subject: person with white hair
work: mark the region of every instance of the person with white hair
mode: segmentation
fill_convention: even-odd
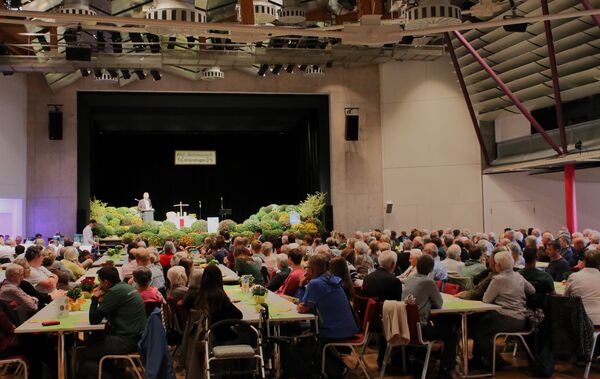
[[[188,290],[187,284],[188,282],[188,278],[184,266],[175,266],[170,268],[167,272],[167,278],[169,282],[169,288],[167,292],[167,297],[175,300],[176,301],[183,300]]]
[[[10,239],[6,240],[6,241],[4,245],[0,245],[0,263],[8,263],[12,262],[15,258],[15,251],[14,242]]]
[[[274,292],[278,290],[284,283],[291,270],[290,269],[288,261],[288,255],[284,253],[276,255],[276,264],[277,270],[275,274],[274,274],[269,282],[266,287],[270,290]]]
[[[535,294],[535,288],[522,276],[513,270],[514,261],[510,251],[498,252],[494,257],[494,265],[493,270],[497,273],[492,279],[483,296],[483,303],[501,305],[501,309],[485,314],[477,324],[472,333],[474,341],[473,352],[475,364],[481,366],[488,367],[492,361],[492,354],[497,354],[496,362],[501,366],[503,361],[497,352],[493,351],[493,339],[496,333],[503,332],[515,332],[522,331],[526,325],[526,296]]]
[[[422,250],[416,249],[411,249],[410,251],[410,255],[409,260],[410,266],[397,278],[403,283],[405,283],[408,278],[414,275],[416,275],[417,271],[416,267],[418,260],[423,254]]]
[[[20,307],[29,314],[38,310],[38,300],[35,298],[25,293],[19,286],[24,277],[24,268],[19,265],[10,263],[6,268],[6,278],[0,285],[0,300],[8,304],[14,301],[18,307]]]
[[[356,254],[356,258],[355,265],[358,273],[361,278],[366,277],[374,268],[374,262],[369,253],[369,247],[365,242],[357,240],[354,245],[354,249]]]
[[[600,244],[600,232],[594,230],[592,231],[591,231],[588,237],[590,242],[590,244],[594,244],[596,245]]]
[[[447,279],[448,276],[446,267],[442,265],[440,260],[438,256],[438,250],[437,246],[433,243],[427,243],[423,249],[424,254],[432,256],[434,259],[434,268],[431,274],[434,281],[441,280],[443,281]]]
[[[525,261],[522,255],[522,250],[520,246],[517,242],[511,242],[506,245],[507,249],[508,248],[512,255],[514,260],[514,265],[517,267],[521,268],[525,266]]]
[[[446,250],[447,258],[441,262],[448,272],[460,273],[465,265],[460,259],[461,250],[460,246],[456,245],[457,244],[453,244]]]
[[[366,276],[363,282],[362,289],[362,295],[366,297],[377,297],[380,301],[391,300],[400,300],[402,293],[402,283],[395,277],[393,273],[395,269],[397,260],[397,254],[389,249],[385,251],[381,252],[378,258],[379,266],[377,269]]]
[[[489,232],[488,235],[488,240],[491,244],[495,246],[496,242],[496,234],[493,232]]]
[[[61,261],[65,267],[71,271],[75,277],[77,279],[84,275],[86,271],[81,264],[78,259],[79,258],[79,254],[76,249],[72,246],[65,248],[64,259]]]

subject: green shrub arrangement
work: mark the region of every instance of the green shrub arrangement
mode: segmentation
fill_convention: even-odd
[[[115,207],[95,198],[90,201],[90,216],[98,221],[93,233],[102,238],[112,236],[133,240],[139,236],[148,241],[150,246],[162,246],[166,240],[179,241],[188,245],[201,245],[206,237],[215,235],[207,233],[207,220],[198,220],[189,227],[178,229],[176,225],[169,221],[143,223],[139,215],[136,207]],[[257,212],[241,223],[237,223],[233,220],[227,219],[220,222],[218,228],[219,232],[227,230],[232,238],[239,235],[252,238],[256,230],[261,229],[266,238],[276,238],[286,231],[298,233],[302,239],[307,233],[313,235],[326,233],[325,229],[319,218],[326,202],[327,194],[318,192],[307,196],[306,200],[297,205],[283,205],[271,204],[260,208]],[[301,224],[291,226],[289,212],[296,212],[300,214]]]

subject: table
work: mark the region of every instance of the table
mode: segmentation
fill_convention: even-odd
[[[235,272],[224,265],[223,264],[219,264],[218,266],[221,271],[223,276],[223,280],[224,284],[239,284],[239,277],[236,272]],[[202,271],[205,269],[201,268],[196,268],[196,270]]]
[[[536,261],[536,268],[540,269],[544,269],[548,267],[549,263],[550,262],[542,262]]]
[[[451,295],[442,293],[443,301],[442,309],[432,309],[430,314],[443,314],[456,313],[461,315],[461,336],[463,352],[463,377],[469,377],[468,372],[468,349],[467,316],[470,314],[475,313],[486,312],[500,309],[501,307],[495,304],[489,304],[478,301],[460,299]],[[485,376],[490,376],[486,374]]]
[[[112,261],[114,265],[115,266],[121,266],[127,262],[128,260],[128,254],[120,255],[109,256],[106,254],[99,259],[93,262],[92,266],[97,267],[108,261]]]
[[[561,281],[563,282],[554,282],[554,285],[556,294],[563,296],[565,292],[566,288],[566,281]]]
[[[92,300],[87,299],[81,307],[82,311],[70,312],[68,316],[64,318],[58,318],[60,302],[64,302],[64,296],[54,300],[49,304],[26,321],[22,325],[15,329],[14,333],[54,333],[58,335],[58,379],[65,379],[65,356],[64,335],[67,333],[73,333],[87,331],[105,330],[105,323],[94,325],[89,323],[89,308]],[[61,324],[50,326],[42,326],[42,322],[48,320],[59,320]]]

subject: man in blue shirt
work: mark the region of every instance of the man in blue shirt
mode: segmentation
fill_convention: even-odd
[[[312,256],[309,261],[306,273],[309,282],[301,302],[297,308],[299,313],[317,313],[319,321],[319,340],[322,345],[332,342],[351,338],[358,331],[350,304],[341,285],[341,279],[328,273],[327,268],[328,262],[326,257],[318,254]],[[326,370],[328,378],[341,377],[346,370],[343,362],[331,351],[327,351]]]

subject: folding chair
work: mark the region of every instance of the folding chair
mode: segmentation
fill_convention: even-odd
[[[589,375],[590,368],[594,358],[594,353],[597,341],[600,334],[600,328],[595,328],[594,332],[593,333],[593,342],[590,356],[588,362],[587,362],[584,374],[584,379],[587,379]]]
[[[532,361],[535,359],[529,347],[524,338],[524,337],[532,334],[535,329],[536,328],[532,326],[527,330],[519,332],[500,332],[495,334],[493,342],[493,347],[492,370],[492,376],[495,376],[496,356],[496,339],[503,336],[507,338],[511,336],[519,338],[523,344],[528,354]]]
[[[435,340],[429,341],[423,340],[420,321],[418,305],[414,304],[406,304],[407,320],[409,328],[410,340],[409,344],[404,346],[411,346],[424,347],[427,349],[421,377],[421,379],[425,379],[426,377],[427,371],[433,343],[442,341]],[[393,346],[387,345],[380,374],[380,379],[384,377],[385,372]]]
[[[141,361],[141,357],[139,353],[133,353],[131,354],[125,354],[105,355],[100,359],[99,364],[98,379],[102,379],[102,375],[103,365],[105,360],[122,360],[127,362],[133,370],[135,375],[137,379],[144,379],[143,376],[144,369]]]
[[[207,378],[209,379],[218,373],[211,372],[211,363],[218,361],[225,361],[256,360],[259,367],[255,367],[251,370],[240,370],[236,371],[230,370],[226,374],[241,374],[247,372],[254,374],[258,372],[261,378],[265,377],[264,361],[261,343],[261,338],[258,330],[245,321],[234,319],[220,321],[211,325],[205,336],[205,363]],[[235,340],[236,344],[219,344],[215,337],[215,331],[219,329],[223,329],[235,332],[238,338]],[[246,341],[240,340],[241,337],[246,337]],[[250,336],[253,339],[249,340]]]
[[[377,308],[377,301],[368,297],[367,304],[363,315],[362,332],[357,334],[352,338],[347,340],[326,344],[322,350],[322,362],[321,371],[322,375],[325,375],[325,369],[326,349],[332,347],[338,347],[345,346],[350,348],[353,352],[357,354],[357,363],[353,369],[356,369],[360,365],[363,372],[368,379],[370,378],[364,359],[364,354],[369,338],[369,327],[373,324]],[[359,350],[355,350],[357,347]]]
[[[6,359],[0,360],[0,376],[4,377],[9,375],[17,377],[18,376],[23,375],[23,378],[28,379],[28,368],[27,364],[23,358],[19,357],[11,357]]]

